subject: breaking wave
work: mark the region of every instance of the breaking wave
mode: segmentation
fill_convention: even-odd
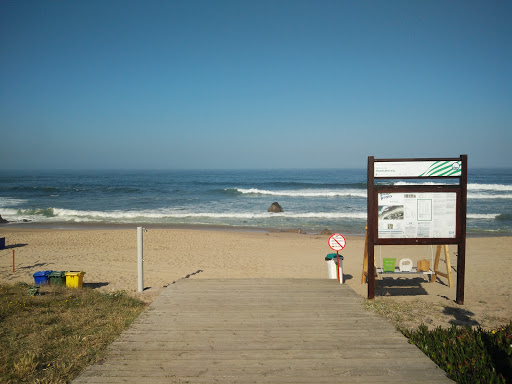
[[[26,200],[13,198],[8,198],[0,197],[0,207],[10,207],[20,205],[26,202]]]
[[[127,223],[138,221],[148,220],[165,223],[170,222],[174,219],[200,218],[209,219],[236,219],[240,220],[249,219],[295,218],[310,219],[366,219],[366,212],[283,212],[279,213],[259,212],[192,212],[163,209],[157,210],[121,211],[89,211],[73,210],[57,208],[48,208],[46,209],[8,209],[2,211],[6,218],[16,221],[26,219],[33,221],[47,221],[56,222],[60,221],[69,222],[108,222]]]
[[[302,190],[268,190],[253,188],[246,189],[244,188],[233,188],[226,191],[232,191],[244,195],[260,195],[276,196],[299,197],[359,197],[366,198],[367,195],[366,190],[354,189],[350,189],[334,190],[330,189]]]
[[[492,184],[468,184],[468,190],[492,191],[512,191],[512,185]]]
[[[496,194],[468,193],[468,199],[512,199],[512,194]]]
[[[128,223],[147,220],[164,223],[173,222],[177,219],[224,219],[243,220],[258,219],[271,220],[276,218],[291,219],[323,219],[328,220],[351,219],[366,220],[367,212],[283,212],[279,213],[259,212],[194,212],[168,209],[148,210],[116,211],[98,211],[74,210],[57,208],[35,209],[11,209],[2,209],[2,215],[9,220],[18,221],[25,219],[37,222],[41,221],[58,222],[103,222]],[[510,220],[512,215],[492,213],[486,214],[468,213],[466,218],[485,220]]]

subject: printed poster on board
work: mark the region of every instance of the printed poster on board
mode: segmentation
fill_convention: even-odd
[[[452,192],[444,193],[437,192],[433,193],[378,193],[378,238],[455,238],[456,234],[456,193]]]

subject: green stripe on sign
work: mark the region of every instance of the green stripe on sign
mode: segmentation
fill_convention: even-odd
[[[430,176],[443,176],[450,172],[452,170],[452,166],[453,165],[449,164],[448,165],[441,168],[436,171],[431,173]]]
[[[429,174],[431,176],[438,176],[442,175],[445,171],[446,170],[450,168],[450,166],[449,162],[444,162],[434,170],[430,171]]]
[[[461,173],[461,166],[460,161],[437,161],[430,166],[426,171],[418,177],[441,176],[459,176]],[[454,168],[454,164],[458,164],[458,168]]]
[[[436,161],[438,162],[433,163],[425,172],[419,175],[420,177],[423,176],[431,176],[431,173],[436,171],[438,168],[443,166],[447,162]]]

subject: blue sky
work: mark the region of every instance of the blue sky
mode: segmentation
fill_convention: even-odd
[[[63,169],[246,168],[365,168],[368,157],[452,157],[468,153],[470,167],[512,166],[510,158],[512,139],[512,5],[511,1],[341,1],[199,1],[0,1],[0,169]]]

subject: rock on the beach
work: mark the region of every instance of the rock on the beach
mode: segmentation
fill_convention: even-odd
[[[9,221],[5,219],[2,218],[0,214],[0,224],[8,223]]]
[[[331,233],[328,229],[324,229],[323,231],[322,229],[321,235],[331,235]]]
[[[277,202],[273,202],[275,203],[272,203],[270,207],[269,207],[267,211],[270,212],[276,213],[281,212],[283,212],[283,210],[279,203]]]
[[[301,228],[296,228],[298,229],[293,229],[283,230],[283,232],[293,233],[297,233],[299,234],[306,233],[304,232],[303,232]]]

